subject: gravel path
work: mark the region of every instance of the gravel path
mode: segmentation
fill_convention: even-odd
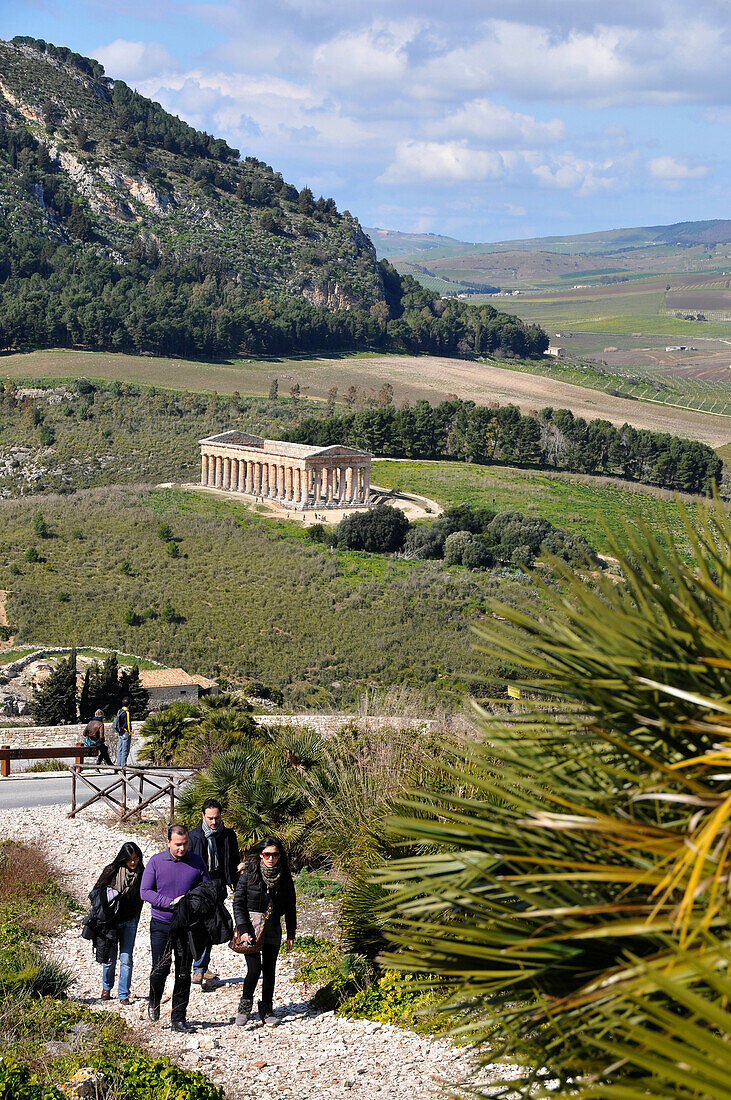
[[[257,1023],[242,1029],[232,1025],[246,963],[223,946],[214,949],[212,964],[223,981],[213,993],[193,986],[187,1019],[199,1028],[193,1036],[180,1036],[169,1029],[171,978],[168,982],[159,1024],[152,1024],[146,1017],[147,982],[150,964],[149,937],[149,906],[144,906],[135,948],[132,1004],[128,1007],[100,1001],[102,968],[94,961],[91,944],[79,936],[80,921],[48,944],[49,952],[78,975],[70,996],[97,1011],[118,1010],[137,1034],[155,1052],[168,1055],[183,1066],[202,1070],[234,1100],[316,1100],[347,1095],[355,1100],[406,1100],[439,1095],[441,1082],[456,1085],[468,1073],[470,1060],[463,1048],[391,1026],[308,1011],[306,987],[294,981],[292,961],[280,955],[274,1006],[283,1023],[277,1028],[263,1028]],[[124,840],[135,839],[147,858],[163,845],[92,817],[67,819],[65,805],[0,812],[0,839],[19,838],[38,843],[59,871],[67,890],[83,904],[102,866],[111,860]],[[504,1067],[480,1073],[481,1083],[504,1076]]]

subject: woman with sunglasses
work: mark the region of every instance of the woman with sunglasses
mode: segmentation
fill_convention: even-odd
[[[261,999],[258,1003],[259,1015],[263,1023],[275,1027],[280,1021],[273,1011],[273,999],[276,965],[282,939],[281,918],[285,917],[286,931],[286,951],[292,950],[296,931],[296,896],[286,852],[280,840],[268,837],[253,846],[239,868],[241,874],[236,887],[233,903],[234,918],[238,933],[248,935],[253,943],[256,937],[251,918],[251,913],[268,914],[260,951],[245,955],[247,971],[235,1023],[242,1027],[248,1022],[252,1008],[254,994],[260,975],[262,979]]]

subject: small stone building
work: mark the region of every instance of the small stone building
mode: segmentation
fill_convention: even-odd
[[[157,710],[173,702],[184,701],[196,703],[201,694],[218,694],[218,687],[216,682],[200,676],[192,676],[181,668],[140,670],[140,682],[149,695],[149,710]]]

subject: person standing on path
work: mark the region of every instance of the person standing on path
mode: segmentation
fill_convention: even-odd
[[[155,1022],[159,1019],[161,999],[174,955],[175,969],[171,1016],[173,1030],[184,1033],[194,1030],[186,1020],[191,983],[192,956],[187,936],[174,936],[171,943],[170,929],[175,905],[194,887],[209,880],[208,870],[200,856],[188,851],[189,839],[187,827],[174,823],[169,827],[166,850],[151,857],[145,869],[141,884],[141,898],[151,905],[150,936],[152,962],[148,1008],[148,1017]]]
[[[122,1005],[130,1004],[131,982],[133,967],[133,951],[142,904],[140,888],[144,867],[141,849],[133,842],[125,842],[112,863],[104,867],[92,891],[107,890],[114,892],[115,916],[114,928],[116,939],[109,958],[102,966],[102,1001],[110,1000],[115,981],[117,955],[120,963],[118,998]]]
[[[202,806],[202,822],[189,832],[189,851],[197,854],[202,858],[208,869],[210,880],[220,883],[222,899],[225,895],[227,886],[235,890],[239,877],[239,848],[235,832],[223,824],[221,803],[213,799],[206,799]],[[201,956],[193,962],[193,984],[213,983],[217,975],[209,970],[212,946],[210,941]]]
[[[252,1010],[254,993],[260,976],[262,976],[262,998],[258,1003],[259,1016],[264,1024],[275,1027],[280,1021],[273,1011],[273,1000],[276,966],[282,938],[281,917],[285,916],[286,930],[286,951],[292,950],[296,931],[296,895],[285,849],[278,838],[268,837],[252,847],[247,859],[238,866],[241,873],[234,895],[234,920],[238,932],[255,942],[256,938],[251,918],[252,913],[267,914],[261,951],[245,955],[247,971],[235,1021],[238,1026],[245,1026]]]
[[[132,727],[129,697],[122,698],[121,706],[115,717],[112,728],[118,735],[116,758],[116,767],[126,767],[130,751],[132,735]]]
[[[94,747],[98,749],[97,764],[101,764],[112,765],[105,739],[104,718],[102,709],[97,709],[94,716],[87,724],[84,730],[84,743],[89,747]]]

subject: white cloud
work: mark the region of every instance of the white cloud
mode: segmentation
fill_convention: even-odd
[[[118,79],[134,82],[153,77],[158,80],[163,74],[176,72],[179,68],[179,64],[163,45],[157,42],[151,42],[117,39],[108,45],[97,47],[92,53],[104,66],[107,73]]]
[[[612,173],[615,164],[610,160],[599,163],[583,159],[568,153],[554,158],[549,162],[538,164],[533,169],[533,175],[543,185],[564,190],[572,190],[581,195],[587,195],[597,191],[609,189],[616,185],[616,178]]]
[[[150,81],[140,86],[140,91],[161,101],[167,109],[180,114],[193,124],[244,144],[254,132],[270,142],[303,144],[310,149],[348,146],[352,149],[376,138],[377,132],[352,119],[310,86],[281,78],[241,73],[208,72],[198,69],[168,78],[162,83]]]
[[[709,167],[702,165],[692,167],[686,162],[671,156],[662,156],[649,160],[648,167],[651,175],[657,179],[667,181],[678,181],[704,178],[709,173]]]
[[[312,71],[316,78],[334,86],[351,87],[365,83],[375,85],[392,84],[403,79],[409,66],[406,48],[418,32],[420,25],[417,20],[407,20],[402,22],[377,22],[370,26],[353,32],[346,32],[318,46],[313,53]]]
[[[376,182],[387,183],[455,183],[514,180],[524,182],[532,180],[546,187],[573,191],[583,196],[617,185],[617,171],[613,161],[594,162],[568,153],[546,157],[536,150],[487,150],[470,148],[465,141],[440,142],[430,141],[405,141],[398,144],[392,161]]]
[[[459,110],[448,115],[430,128],[433,135],[464,135],[502,146],[534,146],[554,143],[565,137],[566,130],[564,122],[557,117],[543,123],[531,115],[514,112],[502,104],[483,98],[477,98],[466,104]]]
[[[502,178],[515,162],[515,154],[471,149],[465,142],[453,141],[449,142],[415,141],[408,140],[397,143],[394,159],[377,181],[383,183],[469,181]]]
[[[523,98],[560,99],[592,106],[643,102],[669,104],[707,99],[729,99],[727,74],[731,58],[731,41],[723,23],[670,10],[662,27],[598,24],[590,30],[566,29],[498,19],[489,21],[472,42],[446,51],[428,60],[414,76],[416,92],[426,98],[460,94],[481,94],[497,88]]]

